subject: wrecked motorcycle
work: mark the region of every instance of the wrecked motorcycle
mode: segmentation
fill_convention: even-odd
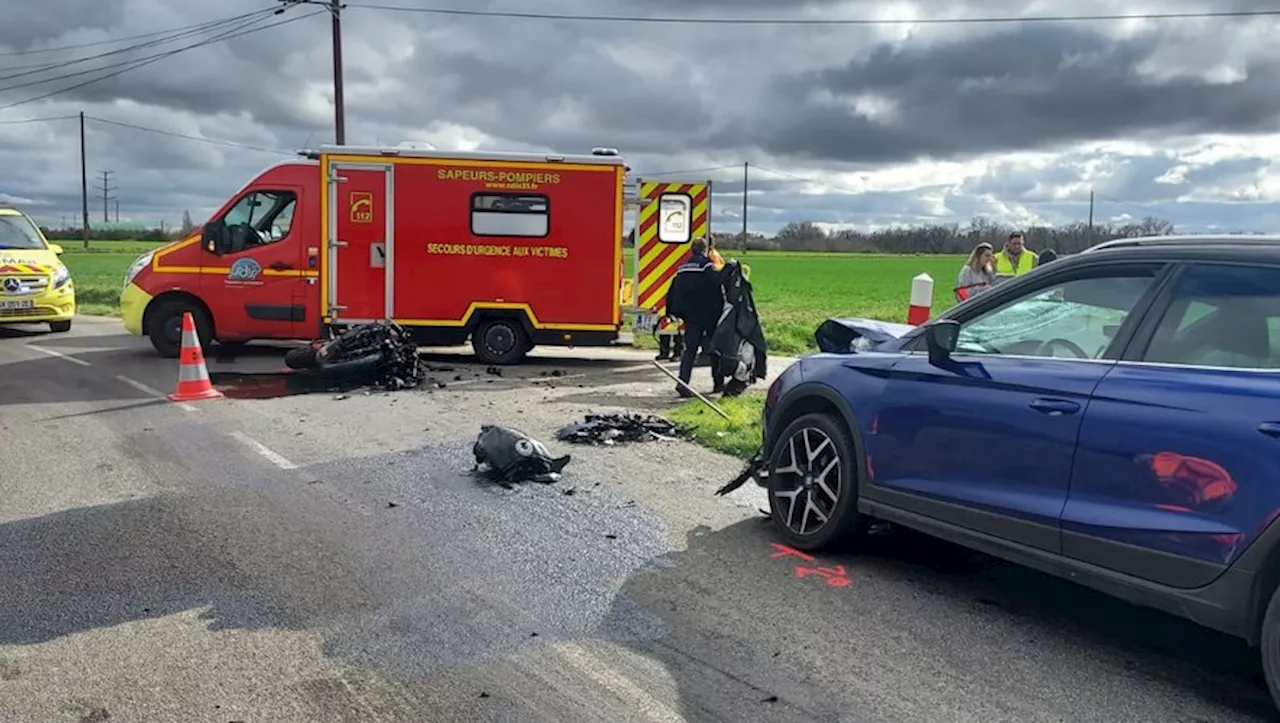
[[[416,344],[404,328],[392,321],[383,321],[352,327],[335,338],[318,340],[305,347],[290,350],[284,357],[285,364],[291,369],[332,377],[368,379],[371,386],[386,389],[404,389],[418,386],[425,379],[426,370],[418,355]]]

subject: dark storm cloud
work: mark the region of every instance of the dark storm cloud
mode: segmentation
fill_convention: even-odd
[[[775,154],[869,163],[968,156],[989,152],[1047,148],[1078,141],[1161,134],[1246,133],[1274,130],[1280,111],[1280,96],[1273,92],[1273,78],[1280,65],[1275,58],[1254,59],[1245,65],[1246,77],[1238,82],[1217,83],[1186,76],[1162,80],[1142,76],[1137,68],[1161,47],[1162,36],[1152,31],[1124,38],[1110,38],[1075,26],[1034,26],[941,44],[882,45],[868,55],[836,68],[778,79],[771,87],[790,102],[735,124],[737,133],[726,132],[723,142],[753,137],[761,148]],[[891,120],[876,121],[815,97],[822,91],[847,102],[868,95],[887,99],[896,108]]]
[[[1162,23],[1141,34],[1112,38],[1118,24],[931,27],[788,27],[549,22],[449,17],[359,9],[354,3],[344,19],[349,142],[395,142],[409,138],[484,138],[493,147],[581,152],[593,146],[619,147],[638,172],[752,163],[750,225],[768,232],[792,220],[878,224],[923,219],[964,222],[975,213],[999,214],[1002,204],[1070,222],[1087,213],[1087,181],[1101,194],[1159,208],[1193,186],[1252,183],[1253,165],[1231,161],[1183,170],[1187,184],[1159,184],[1154,180],[1183,163],[1176,154],[1072,154],[1071,142],[1084,138],[1170,139],[1187,132],[1265,129],[1280,101],[1258,76],[1277,67],[1246,22]],[[288,150],[332,138],[329,22],[320,16],[179,55],[120,77],[1,113],[0,120],[78,112],[188,134]],[[185,207],[199,221],[252,176],[279,157],[90,123],[90,168],[114,168],[122,186],[122,213],[176,223]],[[10,13],[0,32],[62,45],[173,28],[262,9],[266,0],[230,0],[199,12],[185,0],[67,0]],[[25,169],[0,190],[56,208],[78,209],[79,169],[75,122],[46,126],[0,125],[0,165]],[[704,17],[867,17],[906,10],[877,0],[644,0],[540,0],[535,11],[605,15],[700,15]],[[754,169],[758,164],[817,180],[861,162],[864,170],[925,155],[951,157],[1062,146],[1063,158],[1031,168],[1009,161],[969,180],[922,166],[918,180],[896,173],[890,190],[815,194],[804,182]],[[1140,64],[1166,67],[1170,43],[1181,43],[1173,58],[1198,69],[1253,56],[1248,80],[1216,86],[1182,77],[1160,81],[1138,77]],[[897,104],[901,116],[882,122],[859,120],[814,98],[820,92],[843,97],[872,95]],[[740,167],[712,175],[716,226],[737,230],[741,208]],[[914,8],[921,16],[1017,14],[1028,6],[1023,0],[991,0],[980,5],[921,0]],[[1078,0],[1069,6],[1038,3],[1034,13],[1136,12],[1111,0]],[[527,2],[472,0],[451,7],[528,11]],[[47,88],[0,91],[0,105],[30,97]],[[1162,0],[1159,10],[1205,8],[1205,2]],[[1194,220],[1220,222],[1210,206],[1196,207]],[[1083,197],[1060,200],[1060,187],[1084,186]],[[11,65],[33,61],[0,56],[0,75]],[[70,28],[110,24],[108,33]]]
[[[122,35],[128,32],[119,26],[124,16],[125,0],[8,0],[0,12],[0,50],[24,51],[49,45],[48,41],[84,30],[116,29]],[[42,62],[46,56],[35,56],[30,62]],[[95,39],[87,39],[80,42],[91,42]]]

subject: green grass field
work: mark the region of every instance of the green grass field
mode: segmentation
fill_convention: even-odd
[[[905,321],[911,278],[924,271],[935,279],[934,310],[939,311],[953,305],[952,287],[963,258],[958,256],[928,256],[753,252],[742,256],[731,251],[726,257],[737,257],[751,267],[751,280],[772,353],[795,356],[813,348],[813,329],[829,316],[859,316],[892,321]],[[78,240],[58,241],[65,249],[64,259],[74,275],[81,311],[91,314],[118,314],[118,299],[124,274],[132,260],[157,244],[128,241],[96,241],[85,251]],[[628,257],[627,274],[633,274],[633,261]],[[652,338],[642,338],[644,346],[652,346]]]
[[[942,255],[929,256],[768,252],[749,252],[746,256],[731,252],[722,254],[727,258],[736,257],[751,268],[751,282],[771,353],[796,356],[814,348],[813,333],[819,323],[830,316],[853,316],[904,322],[907,314],[911,279],[923,271],[935,280],[933,310],[937,312],[954,305],[953,286],[965,257]],[[629,260],[627,272],[632,275],[632,264]]]
[[[77,306],[80,314],[119,316],[119,298],[123,284],[124,276],[133,260],[143,253],[161,245],[157,243],[130,241],[92,241],[88,250],[84,249],[81,240],[57,240],[64,250],[62,259],[70,270],[76,287]]]

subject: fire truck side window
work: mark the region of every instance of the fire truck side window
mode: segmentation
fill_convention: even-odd
[[[222,222],[228,229],[231,235],[233,253],[257,246],[273,243],[286,237],[291,229],[297,195],[289,191],[258,190],[247,193],[223,216]]]
[[[471,196],[471,233],[476,236],[533,237],[546,237],[549,233],[549,199],[544,195],[509,193],[476,193]]]

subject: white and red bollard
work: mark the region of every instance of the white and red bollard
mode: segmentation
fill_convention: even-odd
[[[926,273],[921,273],[912,279],[907,324],[918,326],[925,323],[930,317],[934,286],[934,280]]]

